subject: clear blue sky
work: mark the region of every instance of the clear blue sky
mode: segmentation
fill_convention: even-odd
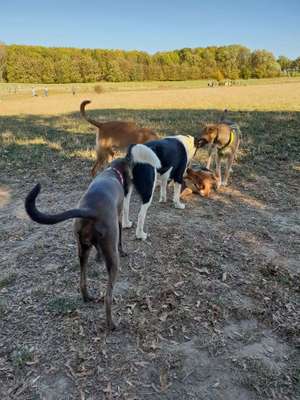
[[[146,1],[128,0],[120,1],[84,0],[2,0],[0,10],[0,40],[8,44],[26,44],[67,47],[111,48],[144,50],[152,53],[159,50],[169,50],[187,47],[204,47],[211,45],[243,44],[251,49],[268,49],[278,56],[282,54],[292,58],[300,57],[300,0],[205,0],[150,0]]]

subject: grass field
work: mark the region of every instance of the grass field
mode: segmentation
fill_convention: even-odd
[[[74,96],[70,94],[55,94],[48,97],[26,97],[10,96],[0,100],[0,115],[18,115],[22,114],[41,115],[56,115],[78,111],[80,102],[89,97],[93,102],[88,108],[93,109],[188,109],[229,109],[235,111],[300,111],[300,83],[295,81],[293,85],[288,83],[281,84],[257,85],[241,87],[196,88],[139,90],[119,91],[106,92],[99,94],[93,92],[81,93]]]
[[[130,255],[121,261],[122,267],[115,290],[114,315],[119,328],[108,338],[104,331],[104,308],[102,304],[83,304],[78,291],[79,269],[71,222],[48,227],[32,223],[25,214],[23,203],[26,194],[38,180],[42,185],[39,207],[52,212],[73,207],[91,180],[89,173],[94,155],[95,130],[78,115],[79,103],[86,95],[54,95],[47,98],[4,98],[0,103],[0,247],[0,399],[91,399],[132,399],[295,400],[300,398],[300,369],[299,344],[300,324],[299,301],[300,274],[299,270],[300,232],[299,202],[300,84],[274,84],[242,87],[164,89],[110,92],[92,96],[91,115],[96,118],[133,120],[141,125],[153,128],[163,136],[176,133],[197,134],[201,123],[218,120],[224,107],[230,110],[230,118],[239,123],[242,131],[242,144],[229,187],[220,190],[207,199],[194,196],[187,203],[185,210],[175,210],[170,202],[160,205],[157,191],[146,221],[146,228],[150,235],[148,242],[135,241],[134,230],[124,230],[124,246]],[[99,267],[92,256],[90,260],[89,284],[93,293],[99,295],[105,291],[106,275],[104,265]],[[132,212],[135,220],[139,205],[138,197],[134,197]],[[208,155],[202,150],[198,159],[203,162]]]
[[[72,88],[75,88],[77,94],[90,93],[95,92],[95,86],[99,86],[106,92],[132,91],[182,89],[186,89],[207,88],[208,84],[211,80],[192,80],[190,81],[152,81],[130,82],[108,82],[86,83],[64,84],[38,84],[0,83],[0,98],[26,97],[30,97],[32,87],[34,87],[40,96],[44,96],[44,88],[47,87],[50,95],[55,94],[72,94]],[[237,86],[270,85],[279,84],[279,85],[288,83],[293,84],[300,82],[300,76],[298,77],[290,77],[272,78],[258,79],[240,80],[236,81]]]

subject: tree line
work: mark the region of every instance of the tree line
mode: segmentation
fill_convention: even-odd
[[[204,48],[186,48],[172,51],[158,52],[152,55],[142,51],[134,51],[43,47],[39,46],[11,45],[6,46],[0,43],[0,80],[7,82],[34,83],[74,83],[106,81],[114,82],[127,81],[143,81],[147,80],[164,81],[207,79],[214,79],[220,81],[224,79],[241,79],[277,77],[285,71],[296,69],[300,67],[300,57],[295,60],[290,60],[286,57],[282,56],[276,59],[271,52],[264,50],[251,51],[246,47],[239,45],[234,45],[217,47],[213,46]]]

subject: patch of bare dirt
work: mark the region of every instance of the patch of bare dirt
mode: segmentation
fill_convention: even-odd
[[[170,202],[163,205],[158,203],[157,193],[148,214],[147,227],[150,236],[147,242],[135,241],[133,229],[124,231],[124,242],[130,256],[124,258],[115,291],[114,315],[119,327],[109,338],[105,335],[103,306],[83,304],[78,291],[79,270],[71,222],[53,226],[39,226],[29,221],[23,209],[23,199],[31,184],[9,184],[11,198],[1,209],[2,265],[1,279],[7,282],[0,287],[1,336],[0,353],[1,398],[6,399],[178,399],[296,399],[300,391],[295,371],[299,370],[299,303],[299,264],[297,258],[299,239],[299,218],[295,210],[287,213],[269,205],[262,199],[249,195],[234,185],[214,194],[209,200],[193,196],[184,211],[175,210]],[[44,210],[67,209],[75,204],[84,186],[84,181],[78,188],[55,183],[50,192],[45,184],[40,200]],[[93,253],[90,260],[90,290],[98,295],[105,293],[106,274],[104,266],[96,264]],[[135,221],[139,202],[136,197],[131,210]]]

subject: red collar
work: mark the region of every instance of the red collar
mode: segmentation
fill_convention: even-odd
[[[123,187],[124,184],[124,180],[122,175],[118,169],[113,167],[110,167],[113,171],[117,173],[118,179]]]

